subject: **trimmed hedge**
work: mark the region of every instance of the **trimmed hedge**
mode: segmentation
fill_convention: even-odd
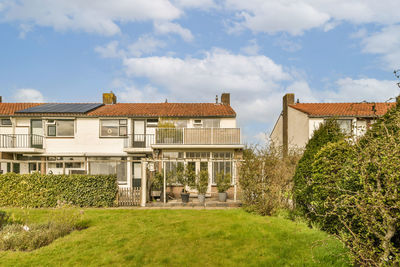
[[[25,207],[55,207],[61,202],[65,202],[73,205],[85,207],[101,207],[114,206],[118,189],[117,180],[116,176],[111,175],[43,175],[39,173],[29,174],[23,174],[8,173],[0,175],[0,206]]]

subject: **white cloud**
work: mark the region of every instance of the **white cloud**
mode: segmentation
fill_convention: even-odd
[[[167,21],[166,21],[161,22],[159,21],[154,23],[154,26],[156,33],[161,34],[169,34],[171,33],[179,35],[184,41],[188,42],[192,41],[194,37],[193,36],[190,30],[184,28],[178,24]]]
[[[77,30],[105,35],[114,35],[120,32],[119,23],[133,22],[138,21],[171,20],[178,19],[183,12],[167,0],[137,0],[133,1],[129,0],[96,0],[95,2],[86,0],[21,0],[19,1],[8,1],[3,4],[3,20],[12,22],[16,21],[21,23],[47,27],[51,27],[58,31],[73,30]]]
[[[128,47],[128,50],[130,54],[136,57],[142,56],[144,54],[149,54],[155,52],[158,48],[162,48],[166,46],[165,42],[164,42],[160,40],[156,39],[150,35],[146,34],[138,38],[139,39]]]
[[[237,19],[233,21],[233,29],[242,29],[246,28],[256,32],[274,33],[279,32],[287,32],[293,35],[299,35],[308,30],[315,28],[320,28],[326,31],[333,28],[342,21],[344,21],[358,25],[360,24],[375,23],[384,25],[388,25],[400,22],[400,2],[396,0],[384,0],[380,1],[372,0],[354,0],[350,1],[346,0],[271,0],[267,1],[261,0],[225,0],[225,7],[236,12]]]
[[[260,49],[260,48],[256,40],[257,39],[252,39],[254,40],[250,40],[248,45],[245,47],[241,48],[241,51],[248,55],[257,55]]]
[[[278,95],[281,99],[279,90],[283,90],[280,83],[290,79],[290,75],[284,71],[282,67],[265,56],[247,56],[234,54],[218,48],[204,54],[203,58],[194,58],[160,57],[126,58],[123,62],[128,76],[146,78],[151,84],[165,89],[167,95],[174,96],[177,101],[199,101],[212,102],[215,95],[226,91],[232,93],[232,104],[236,109],[242,122],[247,122],[259,121],[264,123],[270,120],[269,112],[278,108],[281,104],[270,96]]]
[[[120,102],[140,103],[163,102],[167,97],[161,93],[160,93],[158,89],[150,85],[147,85],[143,87],[138,87],[134,85],[130,85],[124,84],[123,89],[116,92],[117,95]]]
[[[190,8],[205,9],[216,8],[219,6],[212,0],[175,0],[171,1],[178,7],[183,8]]]
[[[41,92],[37,90],[28,88],[22,88],[24,89],[19,89],[13,94],[12,98],[17,102],[34,102],[41,103],[45,102],[45,99]]]
[[[95,47],[95,51],[100,54],[101,57],[106,58],[118,58],[123,56],[124,55],[124,51],[123,51],[118,48],[119,44],[119,42],[117,41],[113,41],[104,46],[97,46]]]
[[[330,102],[347,102],[378,101],[384,102],[390,98],[396,97],[399,93],[399,89],[396,84],[396,80],[380,80],[369,78],[354,79],[347,77],[336,81],[335,86],[332,90],[320,92],[315,94],[320,94],[319,97],[321,101]]]
[[[363,49],[361,50],[365,53],[377,54],[381,56],[382,62],[382,66],[386,69],[398,69],[400,66],[400,49],[399,51],[400,43],[400,25],[394,25],[392,26],[385,27],[379,32],[377,32],[370,35],[362,37],[362,43]]]

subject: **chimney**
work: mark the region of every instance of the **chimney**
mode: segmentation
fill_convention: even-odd
[[[294,104],[295,95],[292,93],[287,93],[289,94],[285,94],[283,98],[283,109],[282,113],[283,121],[283,155],[285,158],[288,154],[289,149],[289,145],[288,140],[289,142],[288,130],[289,126],[288,115],[288,106],[292,104]]]
[[[230,105],[230,93],[222,93],[221,96],[221,100],[222,104],[226,105]]]
[[[110,104],[115,104],[117,103],[117,99],[115,94],[111,91],[110,93],[103,93],[103,104],[109,105]]]
[[[2,96],[0,96],[0,103],[2,103]]]

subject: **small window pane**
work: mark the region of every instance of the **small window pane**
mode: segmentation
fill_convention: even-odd
[[[50,136],[56,136],[56,126],[54,125],[49,125],[48,127],[48,131],[47,135]]]
[[[127,124],[127,120],[125,119],[121,119],[120,121],[119,119],[119,124],[122,125],[126,125]]]
[[[126,136],[127,134],[127,127],[125,126],[120,126],[119,133],[120,136]]]
[[[74,121],[72,120],[67,120],[63,121],[59,120],[61,121],[57,121],[57,136],[74,136]]]
[[[102,120],[101,123],[101,136],[118,136],[119,134],[119,121],[117,120]]]
[[[9,126],[12,125],[11,119],[1,119],[1,124],[5,126]]]

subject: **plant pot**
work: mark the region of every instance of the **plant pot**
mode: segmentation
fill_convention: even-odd
[[[218,198],[220,202],[226,202],[227,198],[227,193],[225,192],[219,192],[218,194]]]
[[[189,199],[190,193],[181,193],[181,198],[183,203],[188,203],[189,201]]]
[[[205,202],[205,194],[198,194],[198,199],[200,203],[204,204]]]

